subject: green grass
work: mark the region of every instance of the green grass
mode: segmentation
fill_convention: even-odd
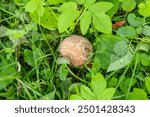
[[[133,0],[131,6],[126,5],[125,1],[120,2],[116,0],[113,1],[109,0],[91,0],[87,3],[85,3],[80,0],[62,0],[62,3],[56,0],[52,0],[57,4],[50,3],[51,0],[38,0],[38,2],[34,0],[2,0],[0,3],[0,99],[5,100],[38,100],[42,99],[55,100],[84,99],[99,99],[126,100],[137,99],[141,100],[150,99],[150,30],[150,15],[144,12],[145,9],[140,8],[140,4],[144,4],[142,0]],[[90,53],[91,60],[82,66],[80,67],[73,67],[61,61],[60,65],[58,61],[61,57],[59,53],[59,45],[62,40],[67,37],[73,35],[73,34],[80,35],[87,37],[92,44],[94,52]],[[123,25],[117,25],[117,29],[112,28],[112,24],[124,20],[127,22]],[[98,11],[100,7],[89,8],[93,5],[98,3],[102,7],[103,5],[103,13],[99,12]],[[72,12],[76,12],[75,16],[71,16]],[[88,12],[90,16],[84,16]],[[87,18],[91,18],[86,24]],[[33,3],[33,7],[29,7]],[[100,3],[103,1],[107,3]]]

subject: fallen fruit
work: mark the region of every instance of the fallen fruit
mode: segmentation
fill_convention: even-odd
[[[76,35],[72,35],[72,36],[65,38],[60,44],[59,49],[60,49],[59,51],[61,55],[65,58],[67,58],[74,67],[78,67],[82,65],[87,61],[90,59],[89,52],[92,52],[93,49],[91,44],[88,40],[87,38],[80,36]]]

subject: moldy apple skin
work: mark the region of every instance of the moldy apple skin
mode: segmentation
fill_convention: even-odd
[[[65,38],[61,43],[59,47],[60,50],[59,51],[61,55],[69,60],[72,66],[73,65],[74,67],[78,67],[82,65],[87,61],[90,59],[89,54],[89,52],[93,51],[92,45],[91,44],[88,40],[87,38],[80,36],[76,35],[72,35],[72,36]]]

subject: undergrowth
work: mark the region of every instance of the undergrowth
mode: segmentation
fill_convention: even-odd
[[[0,99],[13,100],[20,100],[24,99],[35,100],[43,99],[54,100],[75,100],[80,99],[89,100],[93,99],[104,100],[130,100],[134,99],[141,100],[146,100],[150,98],[150,11],[150,0],[1,0],[0,5]],[[73,35],[73,34],[85,36],[92,43],[94,50],[90,55],[91,59],[87,63],[80,67],[72,67],[59,55],[59,45],[62,40],[67,37]]]

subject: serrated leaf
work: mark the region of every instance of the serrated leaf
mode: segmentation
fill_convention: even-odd
[[[96,96],[94,94],[87,86],[83,85],[80,87],[81,96],[85,99],[88,100],[92,100],[96,99]]]
[[[139,14],[146,17],[150,16],[150,11],[149,13],[150,9],[150,0],[146,0],[144,3],[140,3],[138,6],[139,10],[138,9]]]
[[[110,34],[112,33],[112,25],[111,20],[109,16],[105,14],[100,14],[96,13],[98,14],[93,14],[93,24],[95,28],[99,31],[103,33]]]
[[[97,74],[92,78],[91,85],[90,86],[92,90],[96,96],[101,95],[103,95],[103,93],[106,87],[106,81],[102,75],[102,74],[99,73]],[[97,96],[97,98],[98,98],[98,97]]]
[[[58,29],[60,33],[61,33],[67,30],[74,22],[79,15],[80,13],[77,9],[77,4],[74,2],[68,2],[64,3],[60,8],[59,11],[63,12],[61,14],[60,16],[59,14],[58,23]]]
[[[96,3],[92,5],[89,9],[91,12],[92,13],[104,13],[111,9],[113,6],[113,4],[109,2],[96,2]]]
[[[127,18],[128,22],[131,26],[137,27],[143,24],[144,23],[144,19],[142,18],[136,17],[136,15],[132,13],[130,14],[129,14]]]
[[[150,36],[150,26],[146,25],[143,27],[142,33],[146,36]]]
[[[91,23],[91,13],[88,11],[86,11],[80,21],[80,26],[82,34],[85,35],[87,32]]]
[[[148,92],[150,95],[150,77],[147,77],[143,80],[145,80],[145,85]]]
[[[129,39],[135,39],[136,37],[136,32],[135,28],[134,28],[131,26],[124,26],[120,28],[117,30],[117,35],[122,36],[120,37],[125,37]]]
[[[148,100],[148,98],[146,92],[142,89],[135,88],[134,87],[133,92],[130,93],[128,97],[128,100]]]
[[[131,63],[131,62],[133,58],[133,56],[131,52],[129,50],[128,53],[123,57],[122,57],[115,61],[111,63],[110,64],[107,70],[107,72],[118,70],[126,66]]]
[[[134,9],[135,9],[136,5],[136,1],[134,0],[125,0],[122,2],[122,6],[123,10],[130,12],[131,11]]]

